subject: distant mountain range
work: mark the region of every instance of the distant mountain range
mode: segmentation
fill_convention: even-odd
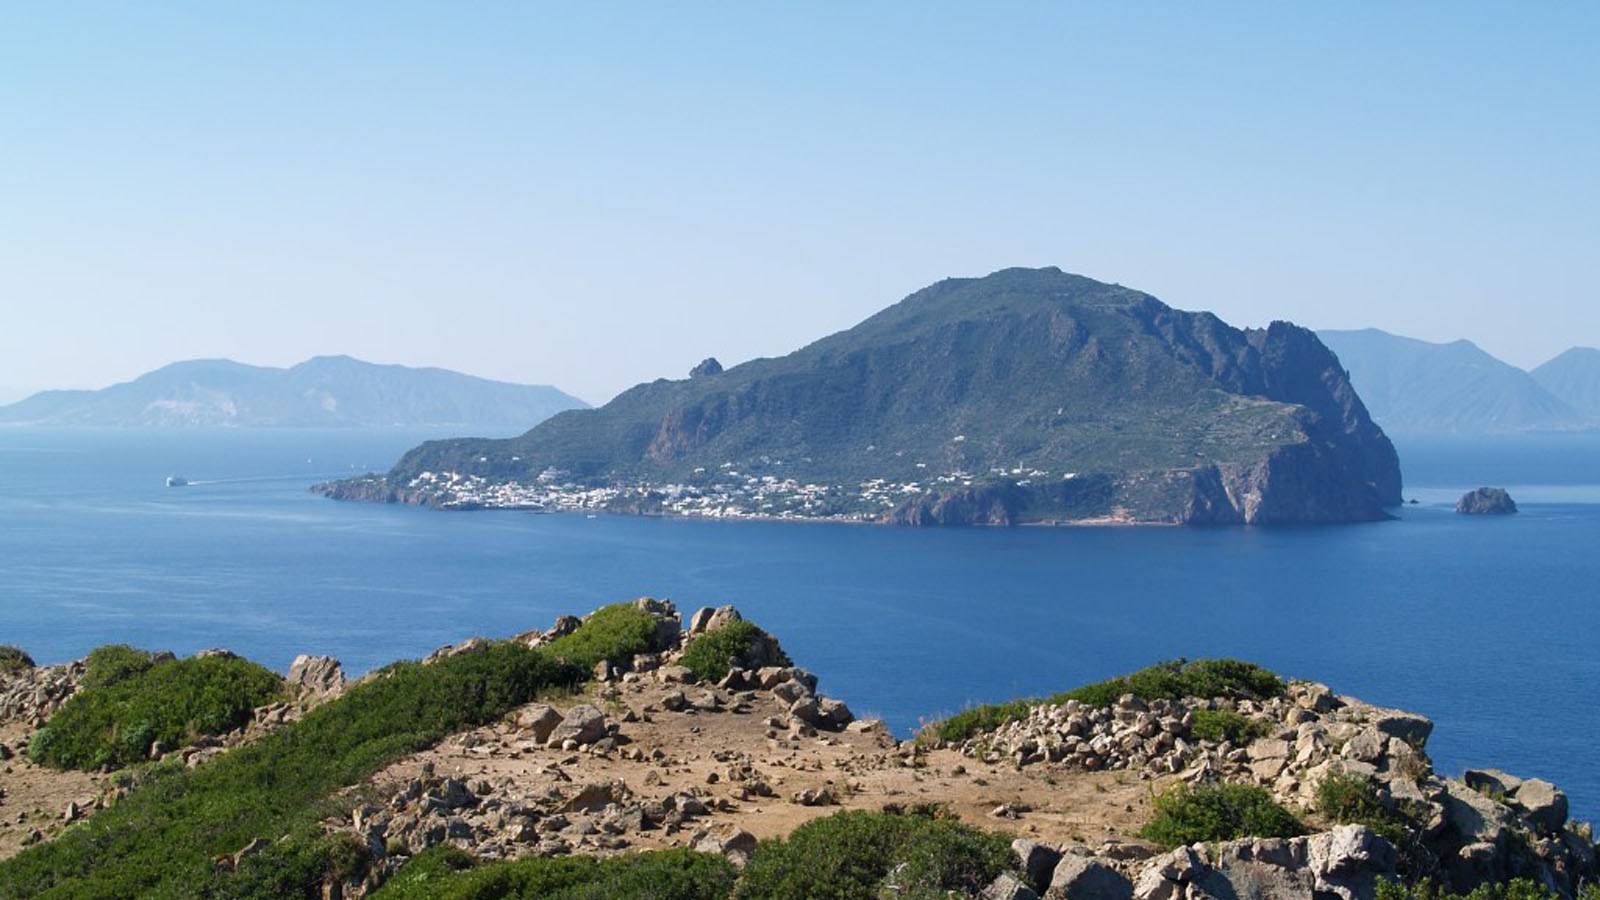
[[[1530,372],[1499,360],[1466,339],[1440,345],[1371,329],[1349,331],[1321,330],[1317,336],[1338,355],[1373,419],[1390,434],[1486,434],[1589,429],[1600,426],[1600,351],[1577,347]]]
[[[561,411],[587,407],[584,402],[555,388],[492,381],[441,369],[372,364],[346,356],[317,357],[286,369],[246,365],[224,359],[178,362],[106,389],[45,391],[0,409],[0,423],[21,424],[117,426],[393,426],[530,427]]]
[[[561,413],[516,439],[431,441],[410,452],[386,475],[321,486],[331,497],[400,501],[451,507],[516,506],[555,509],[597,508],[659,514],[863,519],[908,524],[1105,520],[1196,523],[1369,521],[1400,500],[1400,476],[1394,448],[1366,412],[1337,360],[1310,331],[1285,323],[1241,332],[1209,314],[1178,311],[1143,293],[1052,269],[1007,269],[982,278],[949,279],[917,292],[856,326],[780,358],[755,360],[726,370],[709,359],[687,379],[639,384],[599,409]]]

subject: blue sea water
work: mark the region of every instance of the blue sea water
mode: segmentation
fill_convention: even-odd
[[[642,595],[672,598],[683,610],[730,603],[777,634],[797,661],[821,674],[823,690],[907,733],[919,723],[979,702],[1048,693],[1177,656],[1239,656],[1374,702],[1420,711],[1437,722],[1430,750],[1443,773],[1483,764],[1553,780],[1570,792],[1577,817],[1600,816],[1600,776],[1592,753],[1600,728],[1595,689],[1600,680],[1600,436],[1582,435],[1401,444],[1407,496],[1420,500],[1384,524],[1289,529],[1063,528],[920,530],[817,524],[691,521],[496,512],[451,513],[323,500],[305,490],[316,479],[384,468],[428,433],[413,431],[231,430],[180,431],[0,428],[0,642],[21,645],[43,663],[71,659],[109,641],[186,653],[227,646],[282,671],[298,652],[334,654],[356,673],[475,635],[502,636],[549,624],[555,616]],[[1524,511],[1504,520],[1458,517],[1450,509],[1460,492],[1480,484],[1507,485]],[[165,488],[169,473],[192,479],[188,488]]]

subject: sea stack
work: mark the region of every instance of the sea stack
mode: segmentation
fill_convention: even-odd
[[[1458,501],[1455,510],[1458,514],[1469,515],[1508,515],[1518,512],[1517,505],[1505,489],[1496,487],[1480,487],[1463,495]]]

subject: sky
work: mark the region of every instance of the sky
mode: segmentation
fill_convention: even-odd
[[[1142,289],[1181,309],[1208,309],[1241,328],[1286,319],[1315,328],[1375,327],[1435,342],[1464,338],[1527,368],[1571,346],[1600,343],[1600,3],[542,3],[282,2],[267,3],[0,3],[0,401],[48,387],[102,387],[176,360],[217,357],[280,367],[326,353],[558,386],[596,404],[639,381],[681,376],[707,355],[728,364],[784,353],[853,324],[931,282],[1016,266],[1050,266]]]

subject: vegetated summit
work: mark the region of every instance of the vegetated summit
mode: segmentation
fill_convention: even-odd
[[[1400,474],[1394,446],[1368,416],[1337,358],[1310,331],[1282,321],[1260,330],[1238,330],[1210,314],[1176,311],[1145,293],[1050,269],[1007,269],[982,278],[946,279],[857,324],[781,358],[756,360],[727,369],[704,364],[692,378],[637,385],[599,409],[563,412],[515,439],[431,441],[407,453],[387,475],[318,486],[328,496],[462,507],[596,508],[662,514],[858,519],[903,524],[1003,524],[1097,520],[1162,523],[1300,523],[1375,520],[1400,499]]]

